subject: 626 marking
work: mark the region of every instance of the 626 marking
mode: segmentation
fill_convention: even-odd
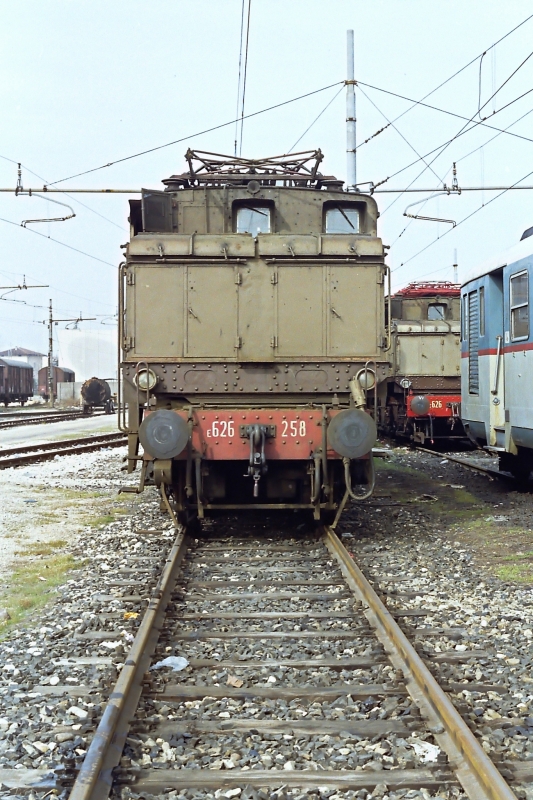
[[[212,422],[211,427],[207,429],[206,434],[208,438],[231,438],[235,436],[235,425],[233,420],[216,420]]]

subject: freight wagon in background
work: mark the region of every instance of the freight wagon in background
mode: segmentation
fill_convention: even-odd
[[[388,385],[387,408],[383,429],[387,434],[404,438],[421,444],[438,441],[451,442],[466,438],[460,418],[461,387],[460,378],[460,285],[447,282],[413,282],[392,297],[392,374]]]
[[[29,364],[3,357],[0,360],[0,402],[6,406],[10,403],[15,402],[20,402],[23,406],[33,395],[33,369]]]
[[[374,486],[372,447],[375,441],[377,408],[385,399],[390,338],[385,327],[385,288],[388,273],[381,240],[377,235],[377,205],[371,196],[342,191],[343,182],[317,171],[323,156],[320,151],[256,160],[187,151],[188,171],[165,179],[166,191],[143,191],[142,200],[130,200],[131,237],[121,269],[119,335],[122,351],[120,424],[129,436],[129,472],[136,467],[139,441],[144,449],[140,488],[150,476],[161,488],[163,503],[186,518],[222,510],[251,509],[310,509],[317,519],[338,514],[349,497],[369,496]]]
[[[500,469],[511,472],[519,479],[528,480],[533,466],[533,332],[531,322],[531,284],[533,277],[533,227],[525,231],[520,242],[504,254],[494,257],[475,270],[462,288],[462,416],[465,429],[473,442],[499,457]]]
[[[68,368],[62,368],[57,366],[53,366],[53,393],[55,398],[57,395],[57,383],[71,383],[75,382],[75,375],[74,371]],[[49,400],[48,371],[48,367],[47,366],[40,369],[38,373],[38,393],[44,400]]]

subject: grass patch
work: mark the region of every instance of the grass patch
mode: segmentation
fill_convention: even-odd
[[[455,489],[445,484],[443,480],[432,478],[424,474],[418,469],[400,464],[391,460],[384,460],[375,467],[378,474],[377,485],[377,494],[382,490],[387,491],[393,500],[406,505],[423,508],[425,513],[432,517],[442,520],[444,518],[450,523],[477,518],[482,512],[481,502],[472,494],[463,488]],[[430,496],[425,499],[423,495]]]
[[[53,540],[46,542],[37,542],[30,545],[22,551],[16,551],[15,556],[49,556],[57,550],[65,546],[67,542],[63,540]]]
[[[522,563],[505,564],[498,567],[495,571],[496,574],[501,580],[526,584],[530,584],[533,583],[533,564],[529,563],[521,562]],[[506,561],[514,560],[510,557],[503,559]]]
[[[108,514],[94,518],[88,523],[92,527],[97,527],[108,524],[115,521],[115,515],[112,513],[108,513]]]
[[[49,594],[51,590],[64,582],[67,572],[81,565],[70,554],[58,553],[54,554],[50,553],[37,561],[27,561],[16,568],[12,574],[7,587],[0,595],[0,607],[7,609],[10,619],[6,621],[0,621],[0,634],[4,633],[9,627],[18,623],[29,613],[45,605],[49,600]]]

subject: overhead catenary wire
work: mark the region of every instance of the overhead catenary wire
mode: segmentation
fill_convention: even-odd
[[[430,165],[426,163],[425,159],[399,130],[394,123],[390,121],[381,109],[376,105],[362,88],[358,86],[359,90],[363,95],[387,122],[389,126],[393,127],[393,128],[408,146],[418,157],[428,167],[438,180],[440,180],[440,178]]]
[[[466,126],[474,120],[475,113],[460,130],[440,148],[435,148],[435,150],[440,150],[430,163],[430,165],[434,163],[455,140],[465,133],[472,130],[481,123],[476,122],[469,128]],[[521,99],[529,93],[533,92],[533,88],[532,88],[504,106],[496,111],[495,114],[501,111]],[[410,188],[424,173],[428,167],[426,165],[422,170],[410,183],[407,188]],[[402,192],[385,209],[381,214],[382,217],[398,200],[404,192]],[[401,170],[394,174],[399,174],[399,172],[405,170]],[[491,98],[486,102],[490,102]],[[411,166],[417,162],[416,160]],[[507,83],[509,79],[504,82]],[[533,55],[533,51],[532,53],[529,55]],[[387,178],[388,181],[391,178]],[[496,93],[500,90],[498,89]]]
[[[117,223],[107,217],[89,206],[77,198],[72,197],[67,190],[57,190],[59,191],[81,206],[102,219],[121,230],[128,230],[124,226]],[[46,185],[47,181],[41,176],[27,167],[24,163],[11,159],[0,154],[0,158],[15,165],[20,165],[25,171],[43,181],[43,185]]]
[[[242,105],[240,121],[240,133],[239,156],[242,156],[243,130],[246,90],[248,58],[250,25],[251,5],[251,0],[248,0],[248,11],[247,18],[246,39],[245,52],[244,69],[242,91]]]
[[[116,268],[115,264],[106,261],[100,258],[51,237],[36,230],[31,228],[23,227],[17,222],[0,217],[0,221],[14,226],[22,230],[27,231],[51,241],[94,260],[111,267]]]
[[[429,97],[460,74],[477,61],[486,53],[491,52],[493,59],[493,93],[495,85],[494,48],[512,34],[533,18],[533,14],[531,14],[487,48],[480,54],[475,57],[432,90],[422,97],[422,99],[417,101],[410,98],[403,98],[414,104],[392,120],[392,122],[396,122],[402,117],[418,105],[422,105],[424,100]],[[386,126],[379,130],[360,144],[357,149],[363,146],[385,130],[389,126]],[[360,85],[365,85],[371,88],[378,88],[363,83]],[[358,85],[362,82],[358,81]]]
[[[115,165],[174,145],[234,124],[237,120],[234,119],[220,124],[172,141],[131,155],[70,176],[47,184],[45,186],[54,186],[60,183],[98,171]],[[317,94],[339,85],[344,85],[344,81],[336,81],[328,85],[304,94],[276,104],[252,113],[244,115],[243,119],[249,119]]]
[[[412,101],[412,98],[406,96],[362,81],[357,81],[358,87],[364,86],[367,88],[372,89],[391,96],[408,101],[425,108],[436,111],[449,116],[469,122],[475,118],[470,118],[452,111],[419,101]],[[488,117],[475,122],[476,126],[482,126],[497,131],[498,133],[507,132],[506,129],[502,129],[485,122]],[[522,139],[529,142],[533,142],[533,138],[511,132],[511,137]],[[499,109],[492,112],[491,117],[503,110],[508,106],[504,106]],[[511,102],[515,102],[532,91],[529,90]],[[390,124],[397,121],[402,115],[396,118]],[[364,141],[369,141],[374,137],[370,137]],[[386,126],[380,130],[384,130],[390,126]],[[429,152],[426,156],[431,154]]]
[[[242,56],[243,34],[244,18],[245,0],[242,0],[241,11],[241,22],[240,27],[239,48],[238,75],[237,97],[236,108],[236,116],[234,140],[234,156],[237,156],[238,130],[238,123],[241,88],[241,74]]]
[[[315,118],[302,134],[287,152],[290,154],[318,120],[325,112],[344,89],[344,85],[343,84],[322,110]]]
[[[461,157],[456,159],[456,164],[462,161],[481,150],[497,138],[511,127],[519,122],[533,112],[533,108],[512,122],[505,130],[499,132],[482,144]],[[397,242],[404,234],[414,221],[410,220],[404,227],[395,239],[391,242],[390,249],[392,249]],[[505,189],[507,187],[491,187],[481,186],[478,190],[485,191]],[[479,187],[461,187],[461,192],[470,191],[476,191]],[[517,188],[528,189],[532,187],[525,187],[513,186],[506,189],[510,191]],[[411,189],[408,191],[427,191],[424,189],[419,189],[415,190]],[[384,191],[393,191],[391,190],[381,190]],[[483,199],[482,205],[485,204]],[[426,206],[423,204],[422,209]],[[378,188],[377,192],[381,192]]]
[[[443,238],[453,230],[471,218],[489,205],[532,175],[533,175],[533,169],[510,186],[506,188],[486,202],[481,205],[472,212],[458,222],[454,228],[450,228],[441,236],[437,237],[424,247],[393,270],[391,272],[395,272],[417,257]]]

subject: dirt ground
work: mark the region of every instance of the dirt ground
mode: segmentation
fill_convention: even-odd
[[[366,504],[374,510],[381,509],[380,525],[392,528],[402,524],[420,528],[422,534],[426,526],[452,539],[461,548],[467,547],[472,554],[477,568],[510,583],[533,584],[533,487],[528,491],[516,491],[511,484],[487,477],[449,461],[444,454],[437,457],[404,448],[396,448],[390,458],[378,460],[376,493]],[[348,514],[347,519],[351,521],[354,515]]]

